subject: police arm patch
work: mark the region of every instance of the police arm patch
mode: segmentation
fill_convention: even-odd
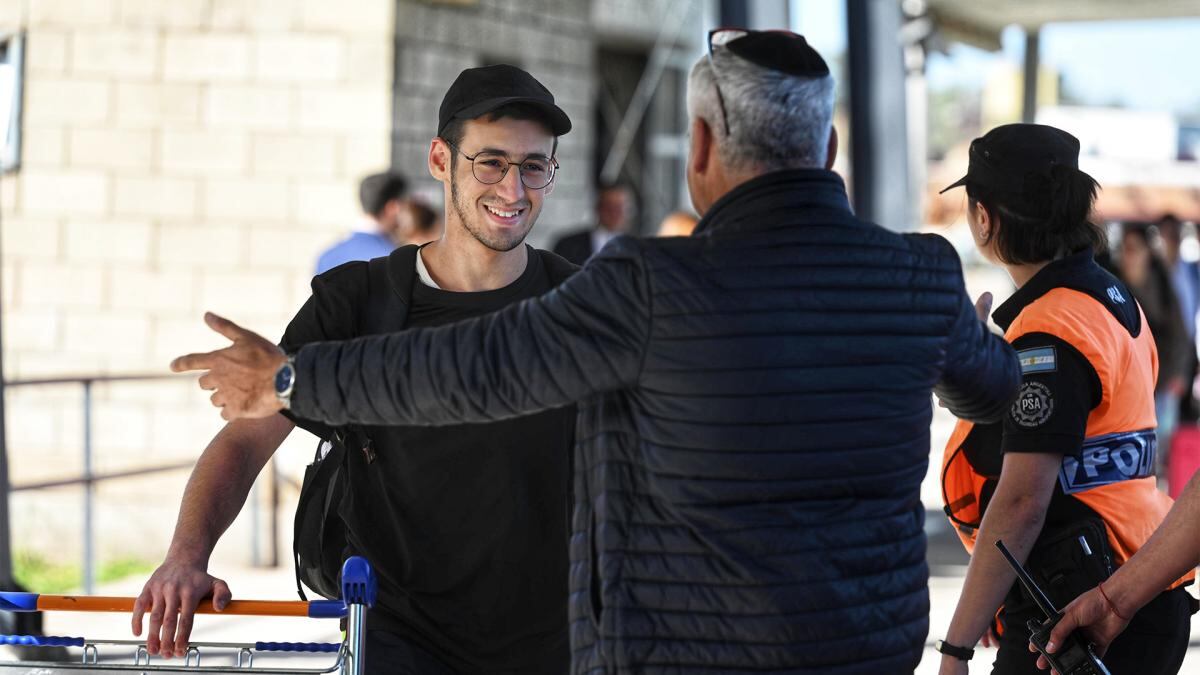
[[[1054,346],[1041,347],[1022,350],[1017,352],[1020,365],[1023,374],[1053,372],[1057,370],[1057,364],[1056,351]]]
[[[1025,381],[1022,385],[1020,392],[1010,411],[1010,415],[1016,424],[1025,428],[1035,428],[1041,426],[1050,419],[1054,408],[1054,400],[1051,390],[1045,384],[1035,381]]]

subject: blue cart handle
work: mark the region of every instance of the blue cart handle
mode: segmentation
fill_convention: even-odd
[[[347,605],[354,604],[361,604],[371,608],[374,604],[377,591],[377,582],[370,564],[365,558],[358,556],[352,556],[345,561],[342,570],[342,592],[343,600]]]
[[[39,647],[83,647],[86,642],[84,638],[80,637],[56,636],[14,635],[0,635],[0,644],[20,646]]]
[[[36,611],[39,594],[26,592],[4,591],[0,591],[0,610],[18,612],[27,612]]]
[[[339,651],[342,647],[342,643],[285,642],[256,642],[253,648],[257,651],[266,652],[302,652],[335,653]]]

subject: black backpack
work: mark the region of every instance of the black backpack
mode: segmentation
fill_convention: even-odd
[[[354,425],[333,428],[299,419],[298,424],[321,438],[313,463],[306,467],[295,515],[293,544],[297,587],[300,599],[307,600],[302,584],[329,599],[340,599],[339,574],[347,550],[346,529],[338,511],[345,491],[346,460],[350,451],[363,451],[369,464],[375,455],[372,441],[364,426]],[[405,328],[416,276],[417,245],[397,248],[389,256],[372,259],[368,264],[368,297],[359,314],[358,336],[400,332]],[[579,269],[560,257],[537,249],[552,287],[556,287]]]

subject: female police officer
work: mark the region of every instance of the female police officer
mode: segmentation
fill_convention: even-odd
[[[1023,381],[1017,401],[1000,422],[978,425],[960,421],[945,451],[942,479],[946,511],[972,557],[961,596],[946,638],[937,645],[942,654],[941,673],[965,673],[972,648],[981,637],[1000,647],[992,673],[1036,673],[1036,656],[1027,650],[1026,619],[1042,618],[1037,608],[1014,583],[1014,575],[993,545],[1001,538],[1059,607],[1100,582],[1142,546],[1169,510],[1170,500],[1157,490],[1154,475],[1155,429],[1154,388],[1158,362],[1153,338],[1128,288],[1093,262],[1093,252],[1103,241],[1102,232],[1088,220],[1098,185],[1078,168],[1079,141],[1066,132],[1043,125],[1015,124],[997,128],[971,143],[968,174],[950,187],[966,186],[968,219],[977,247],[987,259],[1006,268],[1018,290],[992,315],[1020,356]],[[1191,606],[1180,579],[1134,616],[1130,629],[1112,644],[1105,660],[1114,673],[1177,673],[1187,647]],[[998,619],[1000,639],[990,635],[994,616]]]

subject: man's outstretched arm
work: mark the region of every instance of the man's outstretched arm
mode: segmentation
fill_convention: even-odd
[[[306,344],[295,356],[296,384],[291,399],[291,411],[299,417],[339,425],[348,423],[413,425],[489,421],[567,405],[596,393],[633,385],[638,379],[650,332],[650,289],[638,242],[622,238],[611,243],[581,271],[549,294],[508,307],[494,314],[446,326],[340,342]],[[206,319],[210,326],[233,341],[233,345],[220,351],[182,356],[171,365],[174,370],[208,370],[200,379],[201,386],[216,392],[212,398],[226,419],[267,416],[279,409],[272,385],[275,372],[286,358],[272,342],[211,314]]]

